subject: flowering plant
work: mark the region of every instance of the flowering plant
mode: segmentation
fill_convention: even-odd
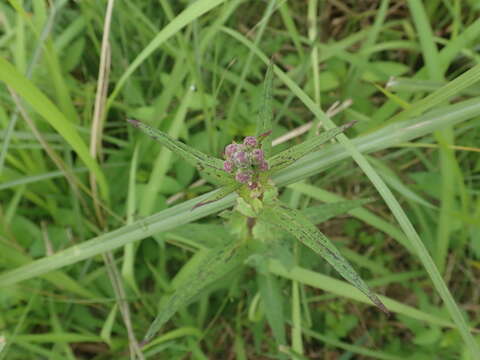
[[[381,310],[388,313],[385,307],[328,238],[316,227],[304,213],[290,207],[279,200],[277,188],[271,179],[272,174],[287,167],[305,155],[317,149],[321,145],[352,126],[353,122],[327,131],[271,157],[272,85],[272,66],[267,73],[263,95],[263,105],[255,136],[246,136],[241,143],[232,142],[225,147],[223,159],[209,156],[137,120],[128,120],[131,124],[144,132],[191,163],[208,179],[221,185],[218,191],[205,201],[199,203],[192,209],[220,199],[233,192],[239,195],[234,210],[225,215],[238,237],[237,241],[229,242],[211,250],[197,265],[190,281],[177,288],[175,292],[164,305],[146,335],[146,340],[152,337],[171,316],[182,306],[188,303],[210,284],[219,279],[226,273],[248,261],[262,256],[268,253],[266,244],[274,246],[276,241],[275,236],[271,236],[271,227],[288,233],[321,256],[347,280],[361,291]]]

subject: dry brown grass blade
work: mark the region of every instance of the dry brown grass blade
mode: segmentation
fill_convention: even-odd
[[[96,93],[94,111],[92,122],[90,144],[90,153],[93,158],[101,157],[102,147],[102,140],[105,112],[105,105],[107,93],[111,59],[109,40],[110,29],[114,3],[114,0],[108,0],[107,7],[104,23],[99,70]],[[93,194],[94,206],[99,224],[103,227],[105,224],[105,220],[98,202],[99,197],[96,179],[94,174],[90,172],[90,181]]]

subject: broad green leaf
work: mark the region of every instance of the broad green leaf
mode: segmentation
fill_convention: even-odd
[[[268,161],[272,171],[277,171],[287,167],[299,159],[317,149],[321,145],[339,134],[343,132],[354,124],[354,122],[350,122],[339,127],[328,130],[319,135],[312,138],[298,145],[292,147],[274,156],[270,159]]]
[[[266,316],[269,324],[271,328],[277,344],[286,344],[285,323],[284,313],[282,301],[283,297],[277,282],[277,279],[272,274],[268,273],[263,274],[257,273],[257,278],[260,292],[263,303]]]
[[[231,176],[223,170],[223,161],[219,159],[207,155],[183,143],[152,127],[137,120],[128,119],[128,122],[168,148],[170,150],[183,158],[188,162],[197,167],[198,170],[210,180],[215,180],[226,185],[232,181]]]
[[[219,280],[226,274],[240,266],[248,253],[248,248],[239,243],[229,243],[210,250],[209,254],[202,254],[203,261],[196,263],[196,269],[190,268],[188,271],[191,276],[188,280],[183,279],[180,285],[164,304],[145,335],[145,341],[151,339],[172,316],[181,308],[185,306],[196,297],[209,285]]]
[[[268,67],[264,83],[264,87],[262,97],[262,106],[260,110],[259,117],[257,125],[256,137],[264,135],[266,137],[262,140],[263,142],[263,149],[266,159],[270,156],[272,140],[272,133],[271,135],[272,128],[273,110],[272,106],[273,100],[273,65],[271,62]]]
[[[276,206],[267,206],[260,216],[260,220],[276,225],[294,236],[301,242],[324,258],[330,264],[348,281],[362,292],[377,306],[386,313],[389,312],[378,298],[368,287],[352,267],[325,235],[320,232],[300,211],[290,208],[281,202],[277,202]]]

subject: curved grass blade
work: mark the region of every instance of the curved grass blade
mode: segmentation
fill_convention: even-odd
[[[302,210],[302,214],[309,219],[312,224],[319,224],[339,215],[344,214],[356,208],[362,207],[364,205],[373,201],[373,198],[367,199],[361,199],[341,201],[330,203],[323,204],[316,206],[309,207]]]
[[[348,128],[354,125],[355,121],[353,121],[339,127],[328,130],[317,136],[298,145],[292,147],[274,156],[268,160],[272,171],[277,171],[287,167],[293,163],[307,154],[317,149],[321,145],[327,141],[338,135],[342,133]]]
[[[109,108],[125,84],[128,79],[148,57],[154,53],[160,46],[186,26],[214,8],[226,1],[224,0],[200,0],[192,3],[161,30],[137,56],[123,73],[108,99],[107,104],[107,108]]]
[[[276,205],[265,207],[259,218],[266,222],[277,226],[286,231],[294,236],[305,245],[321,256],[341,274],[344,278],[361,291],[381,310],[386,314],[390,313],[379,299],[368,287],[349,263],[340,253],[327,237],[318,230],[301,212],[291,208],[281,202],[277,202]]]
[[[271,136],[273,113],[273,63],[270,61],[265,78],[263,91],[262,98],[262,107],[261,107],[257,124],[256,136],[262,138],[263,145],[262,148],[267,159],[270,156],[272,144],[272,134]]]
[[[78,155],[88,168],[95,176],[99,184],[104,199],[109,199],[109,188],[104,173],[95,159],[91,156],[85,143],[74,126],[50,99],[27,78],[23,75],[10,63],[5,59],[0,56],[0,80],[10,87],[24,99],[39,114],[53,127],[72,148]]]
[[[168,148],[170,150],[184,159],[188,162],[197,167],[198,170],[210,180],[219,182],[223,184],[228,184],[231,180],[231,176],[223,170],[223,161],[217,158],[212,157],[205,154],[200,151],[185,144],[152,127],[137,120],[131,119],[127,119],[128,122]]]
[[[181,284],[164,304],[159,311],[157,316],[146,333],[144,340],[146,342],[150,340],[173,315],[181,308],[185,306],[195,298],[209,285],[219,280],[224,276],[241,265],[248,254],[248,248],[237,243],[229,243],[226,245],[222,245],[209,251],[205,256],[204,261],[197,263],[195,268],[189,268],[190,279],[182,281]]]

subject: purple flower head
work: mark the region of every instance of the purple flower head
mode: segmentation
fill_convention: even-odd
[[[229,173],[233,171],[234,165],[232,161],[224,161],[223,165],[223,169],[227,172]]]
[[[239,183],[246,184],[252,181],[253,175],[252,177],[252,172],[248,170],[244,170],[240,169],[236,174],[235,178]]]
[[[251,157],[253,164],[258,165],[260,165],[264,160],[264,154],[263,150],[259,149],[254,149],[251,153]]]
[[[227,145],[225,149],[225,157],[228,159],[230,159],[234,153],[241,149],[239,144],[232,143],[232,144]]]
[[[252,136],[249,136],[245,137],[243,142],[244,144],[245,145],[251,147],[256,147],[258,143],[256,137]]]
[[[249,162],[247,153],[243,151],[237,151],[232,155],[232,159],[237,167],[246,167],[250,165],[250,162]]]
[[[259,169],[260,168],[261,171],[266,171],[270,168],[269,167],[268,163],[264,160],[260,163]]]

